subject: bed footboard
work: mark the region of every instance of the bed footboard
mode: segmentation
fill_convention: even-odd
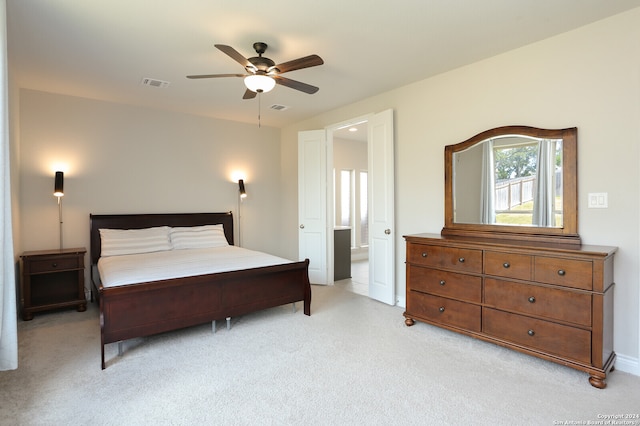
[[[289,264],[152,282],[109,288],[99,288],[102,369],[106,368],[104,352],[104,345],[132,338],[145,336],[246,314],[257,311],[303,300],[305,315],[310,315],[311,291],[308,275],[309,260]]]

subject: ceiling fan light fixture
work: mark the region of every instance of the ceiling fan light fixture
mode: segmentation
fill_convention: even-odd
[[[246,87],[250,90],[257,93],[265,93],[271,91],[275,87],[276,81],[271,77],[266,75],[258,74],[250,75],[244,78],[244,82]]]

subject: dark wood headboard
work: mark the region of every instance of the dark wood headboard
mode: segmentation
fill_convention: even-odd
[[[128,214],[96,215],[90,214],[90,252],[91,264],[96,264],[100,257],[101,249],[99,229],[137,229],[160,226],[197,226],[213,224],[221,224],[223,225],[226,238],[230,245],[234,245],[233,230],[233,217],[231,212],[225,212],[221,213],[186,213],[164,214]]]

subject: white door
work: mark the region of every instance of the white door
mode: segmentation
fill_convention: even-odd
[[[298,209],[299,223],[299,260],[309,259],[309,278],[312,284],[329,284],[328,277],[327,249],[328,245],[327,194],[327,151],[326,132],[322,130],[299,132],[298,141],[298,195],[299,205]]]
[[[368,123],[368,167],[369,183],[368,187],[369,217],[369,297],[391,305],[395,305],[395,268],[394,185],[394,147],[393,110],[386,110],[371,117]]]

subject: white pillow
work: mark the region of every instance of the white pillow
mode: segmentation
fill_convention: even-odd
[[[170,231],[170,237],[173,248],[178,250],[185,249],[222,247],[229,245],[224,233],[223,224],[209,225],[189,227],[173,227]]]
[[[145,253],[170,250],[172,249],[169,236],[170,227],[165,226],[148,228],[138,229],[99,229],[101,240],[101,257],[121,255]]]

